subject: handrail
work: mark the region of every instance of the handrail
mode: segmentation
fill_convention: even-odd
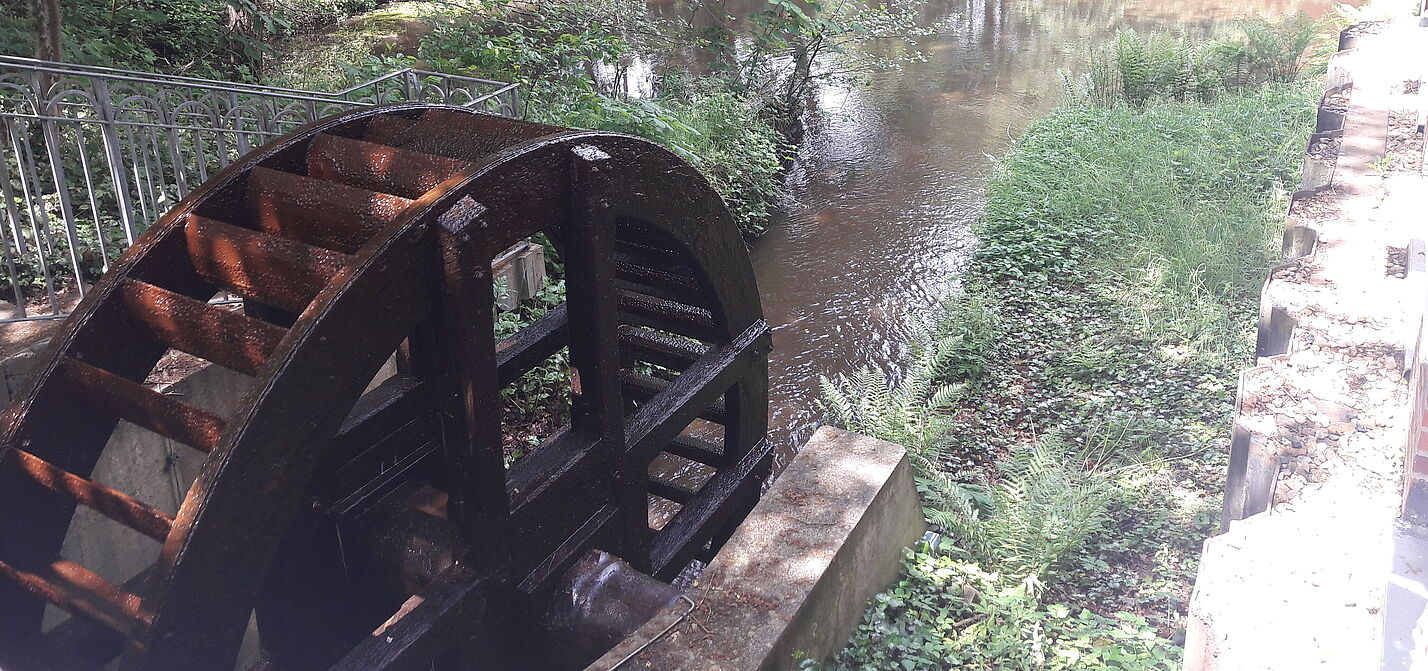
[[[79,76],[96,75],[117,79],[147,83],[187,83],[202,88],[217,87],[227,91],[240,88],[251,89],[256,93],[284,92],[326,99],[341,98],[353,92],[410,73],[420,76],[438,76],[451,80],[501,87],[505,90],[518,85],[504,82],[411,68],[403,68],[335,92],[289,88],[157,73],[148,73],[97,66],[43,60],[16,56],[0,55],[0,68],[43,70],[60,73],[70,71]],[[134,75],[142,75],[144,79],[136,79]]]
[[[150,73],[140,73],[97,66],[87,66],[0,55],[0,69],[25,70],[65,76],[100,77],[110,80],[165,86],[172,86],[229,93],[244,93],[266,97],[308,102],[373,104],[366,101],[351,99],[352,94],[408,75],[420,78],[439,77],[447,81],[486,86],[497,86],[496,90],[474,98],[462,106],[471,106],[517,89],[517,84],[410,68],[404,68],[335,92],[326,92],[278,87]]]
[[[59,318],[86,292],[85,282],[96,276],[158,216],[224,166],[273,137],[329,114],[391,102],[428,102],[462,106],[507,116],[520,116],[517,84],[409,68],[405,68],[335,91],[319,91],[155,73],[0,55],[0,323]]]

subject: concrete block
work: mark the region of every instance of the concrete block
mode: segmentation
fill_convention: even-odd
[[[493,260],[492,267],[494,280],[506,287],[505,296],[498,301],[499,308],[504,311],[514,310],[520,302],[536,295],[542,288],[545,278],[544,247],[526,240],[516,244],[504,251]]]
[[[696,605],[686,619],[678,619],[688,604],[676,603],[589,667],[586,671],[606,671],[672,624],[674,629],[621,668],[672,671],[772,671],[797,668],[799,657],[824,659],[842,649],[873,595],[887,587],[899,575],[902,550],[920,537],[926,527],[905,452],[901,446],[825,426],[812,437],[701,576],[689,595]]]

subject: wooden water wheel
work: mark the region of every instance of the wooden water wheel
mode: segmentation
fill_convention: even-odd
[[[254,612],[271,668],[545,668],[534,616],[563,573],[594,548],[616,555],[644,573],[668,582],[699,555],[712,553],[752,506],[770,466],[766,430],[768,336],[745,248],[720,200],[697,171],[658,145],[624,135],[574,131],[434,106],[398,104],[325,119],[276,140],[218,174],[156,223],[108,272],[56,336],[32,387],[6,411],[0,448],[0,669],[93,669],[118,659],[118,669],[231,670]],[[174,515],[90,478],[120,419],[207,453],[202,469]],[[501,342],[495,338],[491,260],[512,244],[544,232],[565,261],[567,302]],[[508,469],[502,457],[501,388],[563,350],[568,351],[572,392],[569,423]],[[77,506],[85,506],[162,544],[157,563],[134,579],[109,580],[59,555]],[[222,417],[141,384],[170,349],[185,352],[256,379],[236,412]],[[651,481],[648,466],[664,452],[713,473],[698,487]],[[653,530],[648,511],[654,495],[679,505],[668,522]],[[723,426],[717,441],[690,437],[685,429],[700,420]],[[395,351],[399,374],[368,390],[369,382]],[[209,303],[221,291],[244,298],[243,311]],[[47,603],[73,616],[45,630]]]

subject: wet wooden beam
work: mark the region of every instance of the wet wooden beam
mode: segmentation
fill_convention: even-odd
[[[192,215],[186,228],[190,258],[194,267],[207,281],[231,293],[295,313],[301,313],[318,293],[326,286],[350,258],[345,255],[319,247],[203,217]]]
[[[213,305],[135,279],[126,279],[121,282],[118,296],[129,309],[131,320],[139,330],[170,347],[199,357],[238,372],[256,376],[286,334],[287,330],[236,311]]]
[[[83,567],[67,560],[58,560],[48,565],[31,569],[25,569],[0,561],[0,577],[8,580],[25,590],[75,615],[86,617],[130,638],[149,623],[150,616],[142,608],[142,599],[136,595],[125,591]]]
[[[164,394],[105,370],[71,358],[65,358],[55,373],[67,382],[75,394],[113,414],[160,435],[177,441],[204,452],[211,452],[220,440],[225,424],[223,419],[170,395]]]
[[[15,448],[0,454],[0,459],[14,460],[17,468],[28,475],[33,483],[45,489],[90,508],[111,519],[161,542],[165,540],[173,524],[173,518],[160,510],[107,486],[65,471],[27,452]]]
[[[757,501],[759,490],[772,457],[768,442],[762,442],[731,467],[719,470],[704,486],[655,536],[651,545],[652,575],[660,580],[671,580],[683,570],[701,549],[704,543],[712,539],[733,515],[743,515]]]
[[[647,462],[674,440],[690,422],[720,400],[725,391],[746,373],[749,367],[762,360],[767,354],[770,343],[770,334],[767,324],[760,319],[731,343],[715,348],[691,366],[673,382],[666,385],[661,393],[639,408],[626,427],[626,446],[633,457]]]
[[[505,386],[539,365],[566,345],[568,341],[568,315],[565,303],[550,310],[515,334],[499,342],[496,346],[496,352],[500,386]]]
[[[249,175],[246,187],[248,198],[245,224],[272,235],[347,254],[354,253],[379,231],[393,222],[412,201],[396,195],[378,192],[264,167],[256,167]]]

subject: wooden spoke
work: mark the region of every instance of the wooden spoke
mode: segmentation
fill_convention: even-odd
[[[161,542],[165,540],[173,525],[172,517],[157,509],[109,487],[75,475],[21,450],[9,450],[1,458],[14,460],[18,469],[26,474],[34,484],[92,509],[126,526]]]
[[[74,359],[65,359],[59,368],[60,375],[70,382],[72,387],[81,398],[135,424],[204,452],[212,451],[220,439],[224,425],[224,420],[176,398],[156,391],[104,370]]]
[[[447,178],[471,167],[468,162],[330,134],[321,134],[315,138],[308,155],[308,176],[409,198],[417,198],[434,188]]]
[[[148,624],[150,615],[142,609],[142,598],[124,591],[90,571],[72,562],[60,560],[45,566],[28,570],[0,562],[0,577],[20,586],[23,590],[40,597],[76,615],[83,616],[127,636],[132,636]]]
[[[127,279],[120,283],[120,295],[140,329],[152,338],[168,346],[249,375],[257,375],[286,333],[283,329],[232,310],[213,305],[134,279]]]
[[[194,268],[212,284],[232,293],[299,314],[334,277],[349,258],[340,253],[198,216],[192,216],[187,226],[188,246]]]
[[[257,230],[307,244],[349,254],[355,252],[382,229],[391,224],[412,201],[393,194],[382,193],[259,166],[249,176],[247,185],[249,210],[244,214]]]

